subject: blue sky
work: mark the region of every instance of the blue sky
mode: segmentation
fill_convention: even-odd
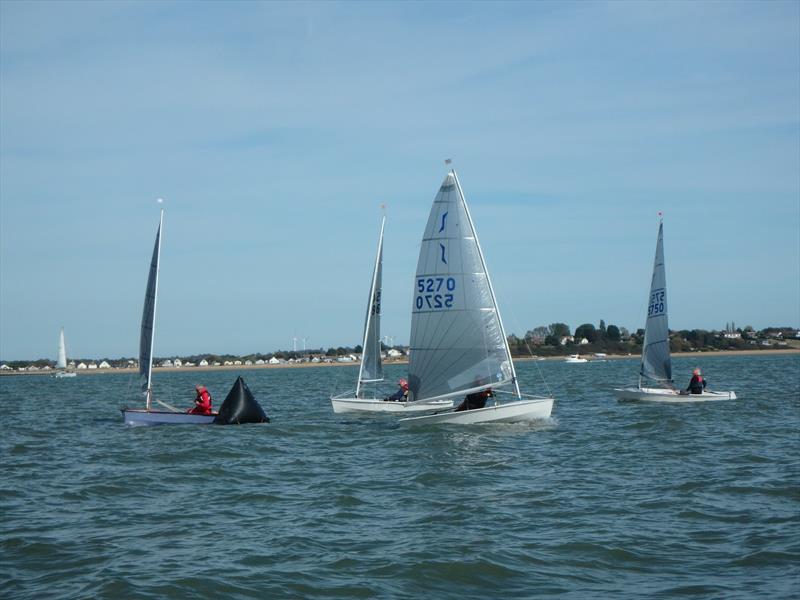
[[[292,336],[309,336],[309,347],[359,344],[382,203],[388,205],[384,265],[383,333],[408,342],[414,273],[420,237],[449,156],[453,158],[473,214],[509,334],[561,320],[572,326],[600,320],[632,328],[643,327],[659,210],[663,211],[671,328],[721,328],[731,319],[741,326],[800,325],[800,5],[796,2],[363,3],[0,2],[0,359],[55,357],[58,327],[66,328],[70,356],[135,356],[147,268],[158,219],[157,197],[167,200],[155,355],[264,352],[291,347]]]

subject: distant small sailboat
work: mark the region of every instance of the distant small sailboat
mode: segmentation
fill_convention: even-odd
[[[160,263],[161,237],[164,211],[162,209],[150,267],[145,296],[140,336],[139,369],[140,375],[144,377],[142,388],[146,398],[146,409],[121,408],[125,425],[194,424],[208,424],[213,423],[216,413],[210,415],[192,414],[180,411],[159,400],[154,401],[171,410],[167,411],[152,410],[151,405],[153,400],[152,379],[152,365],[159,268]]]
[[[675,388],[672,376],[668,321],[665,267],[663,244],[663,218],[659,225],[652,277],[648,303],[648,308],[638,387],[633,387],[616,389],[614,391],[619,400],[677,403],[737,399],[734,391],[720,392],[706,390],[701,394],[690,394]],[[652,382],[651,387],[643,387],[643,379]]]
[[[73,370],[68,370],[66,350],[64,331],[63,326],[60,330],[58,352],[58,356],[56,366],[57,371],[54,375],[55,378],[74,378],[77,374]]]
[[[330,398],[334,413],[359,412],[412,412],[429,411],[433,407],[422,405],[412,405],[403,401],[387,401],[382,397],[378,397],[375,385],[384,381],[381,353],[380,330],[382,284],[382,261],[385,215],[381,221],[379,240],[372,277],[365,321],[360,369],[355,391],[351,390]],[[445,401],[443,405],[451,405],[453,401]]]
[[[533,421],[550,417],[554,398],[523,394],[520,390],[499,310],[477,234],[455,171],[451,170],[446,176],[434,200],[422,240],[415,281],[411,328],[409,375],[409,403],[422,404],[490,391],[509,396],[511,400],[482,408],[440,411],[435,414],[400,419],[401,425],[412,426],[446,423],[451,424],[466,424]],[[510,385],[513,391],[498,389]]]

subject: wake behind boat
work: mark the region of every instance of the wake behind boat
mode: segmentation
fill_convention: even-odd
[[[399,420],[402,425],[411,426],[434,424],[471,424],[501,422],[516,423],[548,418],[552,412],[553,398],[521,394],[495,295],[474,225],[455,171],[449,171],[434,200],[422,240],[416,274],[411,329],[409,375],[409,404],[429,404],[466,395],[464,402],[455,410]],[[510,386],[513,391],[501,389],[495,392],[509,400],[501,403],[491,390]],[[488,397],[494,395],[494,405],[486,406]]]
[[[663,218],[659,225],[650,292],[638,387],[620,388],[613,390],[618,399],[624,401],[639,401],[681,403],[696,402],[712,400],[729,400],[736,399],[735,391],[715,392],[704,389],[705,383],[693,393],[676,389],[672,376],[668,321],[665,267],[663,244]],[[643,379],[652,382],[650,386],[643,386]]]

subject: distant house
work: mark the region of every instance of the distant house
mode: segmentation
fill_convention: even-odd
[[[180,358],[176,358],[173,362],[173,366],[176,367],[182,367],[183,365],[183,363]]]
[[[231,366],[233,365],[232,361],[228,360],[227,360],[222,364],[225,366]]]
[[[195,363],[194,363],[190,361],[187,361],[183,363],[184,368],[185,367],[194,367],[196,366]]]
[[[244,365],[248,366],[252,366],[253,365],[253,361],[248,359],[244,361]]]
[[[219,361],[215,361],[211,364],[214,366],[219,366],[222,364]]]
[[[313,363],[317,363],[321,362],[319,357],[316,356],[311,359],[312,364]]]
[[[255,365],[264,365],[265,363],[266,362],[262,359],[258,359],[255,361]]]
[[[275,365],[280,364],[280,360],[273,356],[268,360],[269,364]]]
[[[723,337],[729,339],[741,339],[742,335],[738,332],[733,331],[735,332],[724,332]]]
[[[574,337],[572,336],[564,336],[560,338],[559,342],[562,346],[567,344],[568,343],[573,343],[574,341]]]
[[[356,359],[351,355],[347,355],[349,356],[342,356],[337,358],[337,362],[355,362]]]
[[[42,370],[48,371],[46,370],[51,370],[51,367],[48,365],[46,365],[42,367]],[[784,344],[785,346],[785,343]]]
[[[1,364],[0,366],[0,370],[13,370],[12,368],[5,364]]]
[[[205,359],[201,359],[198,364],[201,367],[205,367],[209,365],[208,361]]]
[[[582,337],[578,343],[580,344],[578,345],[585,345],[589,344],[589,340],[587,338],[583,337]]]
[[[400,357],[402,356],[402,352],[393,348],[390,348],[387,352],[387,356],[394,358]]]
[[[80,370],[84,370],[88,368],[86,364],[82,362],[81,362],[77,365],[76,369]]]
[[[99,368],[102,369],[107,369],[111,368],[111,366],[107,361],[103,360],[99,365]]]
[[[242,365],[242,361],[240,360],[236,360],[232,363],[235,365]]]
[[[95,363],[89,363],[88,368],[90,370],[96,370],[98,367],[99,366]]]
[[[162,367],[172,367],[173,365],[172,361],[169,359],[165,359],[161,364]]]

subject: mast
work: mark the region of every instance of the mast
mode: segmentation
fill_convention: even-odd
[[[509,349],[507,337],[491,280],[490,276],[475,227],[462,189],[457,175],[454,169],[450,169],[455,180],[463,206],[473,234],[482,266],[484,271],[494,307],[498,320],[509,364],[511,369],[512,377],[517,397],[521,399],[521,393],[513,361]]]
[[[368,301],[362,345],[362,354],[355,397],[358,398],[360,393],[362,383],[369,382],[382,381],[383,378],[377,379],[362,380],[367,349],[367,344],[374,312],[376,319],[380,314],[380,299],[375,297],[378,278],[382,261],[382,254],[383,238],[385,222],[385,213],[381,221],[379,239]],[[378,346],[378,361],[380,361],[380,346]]]

